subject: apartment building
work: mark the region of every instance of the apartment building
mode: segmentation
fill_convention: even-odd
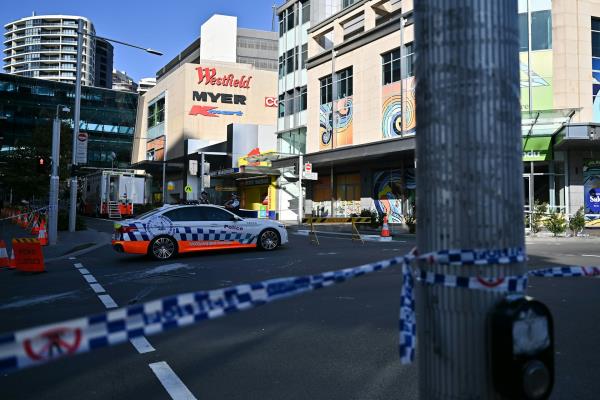
[[[34,15],[4,24],[4,64],[3,69],[5,73],[69,83],[74,83],[76,78],[77,32],[77,21],[82,19],[84,32],[82,56],[82,85],[93,86],[95,82],[95,51],[96,47],[95,30],[91,21],[85,17],[66,15],[44,15],[38,16]]]

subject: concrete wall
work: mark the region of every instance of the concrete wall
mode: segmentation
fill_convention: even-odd
[[[236,62],[237,25],[237,17],[221,15],[214,15],[201,26],[200,60],[207,60],[227,62]]]

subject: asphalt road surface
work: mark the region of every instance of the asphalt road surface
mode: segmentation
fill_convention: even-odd
[[[0,399],[9,399],[417,399],[417,365],[401,366],[397,352],[397,333],[401,270],[392,268],[338,285],[211,321],[84,354],[0,376]],[[108,245],[73,259],[64,259],[47,264],[48,273],[34,276],[0,269],[0,333],[102,312],[108,307],[129,305],[180,293],[218,288],[272,278],[315,273],[354,266],[406,253],[414,244],[409,241],[359,244],[346,238],[321,238],[321,247],[311,246],[306,237],[291,234],[289,245],[270,253],[248,250],[227,251],[182,256],[167,262],[156,262],[145,257],[117,254]],[[600,367],[600,279],[531,279],[528,293],[549,305],[555,319],[556,351],[556,384],[552,399],[596,399],[600,390],[600,382],[597,378]],[[600,265],[600,240],[549,240],[527,243],[531,267],[554,265]],[[94,220],[92,228],[109,231],[111,224]],[[92,275],[95,281],[90,283],[83,275]]]

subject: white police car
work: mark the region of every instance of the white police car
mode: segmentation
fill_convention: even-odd
[[[284,225],[276,221],[251,218],[242,218],[221,207],[210,205],[167,205],[141,215],[134,219],[125,220],[115,224],[115,231],[113,235],[112,245],[116,251],[133,254],[148,254],[157,259],[167,260],[178,253],[223,249],[240,248],[259,248],[263,250],[270,251],[288,242],[288,236]]]

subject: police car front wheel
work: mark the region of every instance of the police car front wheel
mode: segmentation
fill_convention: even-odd
[[[267,250],[268,251],[273,250],[279,246],[280,241],[279,234],[275,230],[271,229],[265,230],[259,235],[258,242],[259,247],[263,250]]]
[[[150,255],[154,258],[160,260],[165,260],[169,259],[175,255],[177,251],[177,245],[175,241],[170,237],[162,236],[163,237],[158,237],[152,240],[149,251]]]

